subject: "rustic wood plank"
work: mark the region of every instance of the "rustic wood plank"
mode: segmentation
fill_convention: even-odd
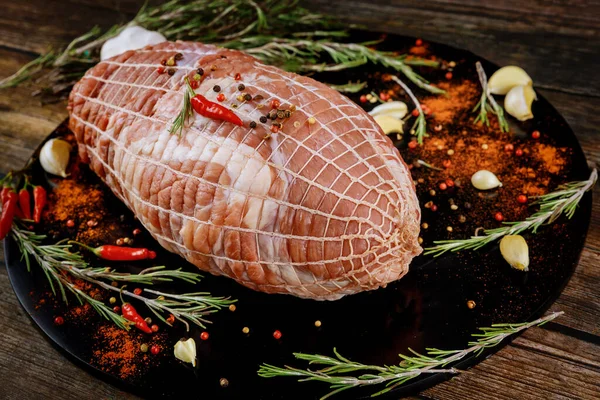
[[[598,378],[600,367],[597,356],[600,350],[600,346],[575,339],[564,335],[539,328],[532,328],[501,351],[479,364],[468,372],[425,391],[423,395],[437,399],[460,399],[471,398],[485,400],[515,399],[526,400],[536,400],[542,398],[565,399],[596,399],[600,389],[600,382]]]

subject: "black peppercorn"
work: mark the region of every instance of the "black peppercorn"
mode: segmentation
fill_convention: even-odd
[[[164,59],[161,61],[161,65],[166,66],[166,62],[167,63],[166,59]]]
[[[213,88],[214,92],[219,92],[221,91],[221,87],[219,85],[215,85]]]
[[[171,76],[173,76],[175,74],[176,70],[177,69],[171,68],[170,67],[167,71],[167,73]]]
[[[291,111],[287,110],[285,112],[285,118],[290,118],[291,116]]]
[[[254,101],[259,101],[264,99],[264,97],[263,96],[259,94],[259,95],[254,96]]]
[[[266,116],[261,116],[259,120],[262,123],[266,123],[267,121],[268,120]]]
[[[282,119],[285,117],[285,112],[282,110],[278,110],[277,113],[277,118]]]
[[[197,71],[197,72],[201,77],[204,73],[204,70],[202,68],[198,68]]]
[[[177,60],[181,60],[183,58],[183,54],[181,53],[177,53],[176,55],[175,53],[174,59]]]
[[[277,111],[275,110],[271,110],[268,115],[268,117],[272,120],[278,119],[277,118]]]
[[[238,90],[241,91],[243,91],[245,89],[245,85],[243,84],[239,84],[238,86]]]
[[[244,96],[244,100],[248,101],[252,100],[252,96],[250,94],[246,93]]]
[[[257,125],[255,121],[251,121],[249,125],[251,129],[252,128],[256,128]]]

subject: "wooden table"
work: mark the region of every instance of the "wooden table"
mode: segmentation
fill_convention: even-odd
[[[337,15],[350,22],[363,24],[370,29],[416,36],[468,49],[498,64],[516,64],[525,68],[535,80],[536,89],[553,103],[573,127],[590,162],[600,162],[598,131],[600,124],[600,79],[598,75],[600,40],[600,5],[590,0],[536,1],[509,0],[480,2],[476,0],[445,1],[335,0],[312,0],[303,2],[312,9]],[[415,396],[420,399],[549,399],[600,398],[600,185],[595,190],[591,227],[579,266],[564,291],[551,310],[563,310],[566,314],[555,322],[528,331],[491,358],[466,373]],[[52,347],[34,327],[19,305],[8,280],[5,268],[0,267],[0,398],[28,399],[43,398],[72,399],[135,398],[95,378],[73,364]],[[0,78],[10,74],[50,46],[61,47],[96,24],[104,27],[130,18],[142,1],[29,0],[3,2],[0,20]],[[41,106],[35,98],[30,97],[31,87],[0,90],[0,173],[22,166],[37,144],[67,116],[64,103]]]

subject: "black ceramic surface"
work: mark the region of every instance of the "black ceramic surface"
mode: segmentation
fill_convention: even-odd
[[[66,312],[67,307],[59,302],[53,306],[38,306],[35,293],[47,290],[45,276],[34,266],[28,274],[14,241],[5,241],[6,262],[11,283],[23,307],[47,337],[72,359],[114,384],[144,397],[175,396],[192,392],[203,398],[312,399],[327,393],[327,385],[318,383],[296,383],[294,378],[263,379],[255,374],[260,364],[308,366],[292,357],[293,352],[317,353],[331,355],[334,347],[344,356],[365,363],[385,365],[399,363],[398,353],[407,353],[409,347],[422,353],[427,346],[447,349],[464,348],[477,327],[495,323],[529,321],[542,315],[559,295],[577,264],[584,242],[591,212],[591,195],[587,194],[583,199],[573,220],[560,219],[551,227],[541,229],[537,235],[527,235],[532,257],[532,268],[527,274],[510,269],[501,258],[497,244],[489,245],[478,251],[444,255],[440,257],[421,256],[415,259],[407,276],[384,289],[349,296],[334,302],[320,302],[281,295],[268,295],[247,289],[226,278],[206,275],[197,288],[182,284],[163,285],[163,290],[184,291],[200,290],[238,299],[236,312],[224,310],[210,317],[214,323],[208,327],[210,338],[205,341],[199,339],[200,329],[194,328],[187,334],[181,325],[169,330],[165,350],[143,375],[126,380],[100,370],[90,363],[96,329],[107,322],[99,318],[83,326],[75,324],[53,325],[53,318]],[[562,182],[551,182],[553,187],[567,181],[588,179],[589,172],[583,152],[567,123],[546,100],[540,97],[534,106],[534,125],[513,125],[516,132],[535,126],[557,145],[571,149],[571,162]],[[489,75],[497,67],[468,52],[437,44],[431,44],[432,53],[443,59],[460,61],[454,72],[455,76],[475,77],[474,62],[480,59]],[[180,337],[194,336],[197,344],[198,365],[195,369],[179,362],[172,356],[172,346]],[[447,379],[449,375],[431,375],[419,377],[388,394],[391,399],[416,392]],[[110,194],[107,206],[113,216],[125,215],[124,228],[130,229],[137,226],[132,214]],[[381,48],[404,51],[415,41],[410,38],[389,35]],[[364,80],[378,68],[369,67],[335,75],[340,83],[358,79]],[[181,266],[191,271],[197,270],[177,257],[161,250],[155,265]],[[426,244],[442,234],[447,211],[440,210],[434,226],[424,236]],[[456,366],[460,368],[470,367],[502,347],[498,346],[478,357],[470,356]],[[340,394],[338,398],[359,398],[372,393],[374,388],[351,390]],[[421,73],[435,81],[444,75],[443,71],[423,69]],[[89,171],[83,176],[88,185],[102,185]],[[138,245],[156,246],[146,233]],[[40,168],[34,167],[37,180],[46,180]],[[356,41],[366,40],[371,34],[357,33]],[[63,123],[53,135],[62,135],[67,131]],[[278,329],[284,336],[276,341],[271,334]],[[477,305],[474,310],[466,307],[467,300],[474,300]],[[218,382],[224,376],[230,385],[223,389]],[[248,336],[241,332],[245,325],[252,330]],[[398,143],[401,152],[406,152],[406,143]],[[141,304],[136,306],[142,314],[148,314]],[[314,326],[315,319],[323,322],[319,329]],[[543,257],[543,266],[535,265]],[[126,266],[134,271],[140,267]],[[358,95],[350,95],[356,102]],[[143,335],[133,330],[132,335]],[[471,232],[477,227],[469,226]]]

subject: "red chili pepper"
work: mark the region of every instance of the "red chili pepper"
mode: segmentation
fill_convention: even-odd
[[[138,314],[135,308],[129,303],[123,303],[121,308],[122,310],[122,315],[128,320],[135,323],[135,327],[146,333],[150,334],[153,332],[142,317]]]
[[[19,202],[20,208],[23,213],[25,219],[31,220],[32,219],[31,208],[31,199],[29,191],[25,188],[24,188],[19,191]]]
[[[74,241],[69,241],[69,244],[76,244],[85,248],[93,253],[98,257],[106,260],[115,261],[132,261],[149,259],[153,259],[156,257],[156,253],[146,248],[137,248],[109,245],[105,245],[93,248],[82,243]]]
[[[196,94],[191,100],[192,106],[196,112],[204,116],[217,120],[227,121],[239,126],[244,125],[241,119],[229,109],[217,103],[210,101],[200,94]]]
[[[42,213],[45,206],[47,202],[47,194],[45,189],[41,186],[35,186],[33,190],[34,200],[34,219],[35,223],[39,223],[41,220]]]
[[[1,203],[3,204],[7,201],[8,197],[8,195],[11,191],[12,190],[10,186],[4,186],[2,189],[0,197],[1,197]]]
[[[0,240],[4,239],[8,234],[11,228],[18,202],[18,196],[16,192],[11,190],[6,195],[6,200],[3,204],[2,213],[0,219]]]

